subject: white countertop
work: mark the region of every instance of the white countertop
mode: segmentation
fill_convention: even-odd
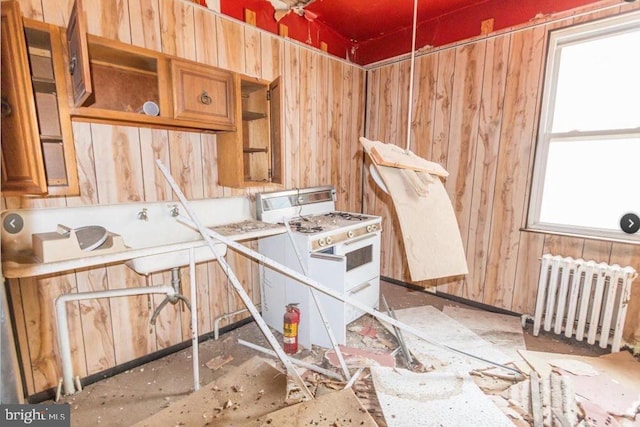
[[[94,255],[89,251],[86,257],[61,261],[45,263],[41,262],[36,258],[31,250],[24,250],[13,252],[5,247],[2,254],[2,270],[5,278],[23,278],[58,273],[71,270],[91,267],[99,265],[118,263],[137,258],[155,255],[206,246],[204,239],[143,248],[133,248],[121,251]],[[287,229],[282,225],[270,224],[266,227],[253,227],[258,221],[245,220],[239,223],[234,223],[211,227],[211,229],[235,241],[241,241],[285,233]]]

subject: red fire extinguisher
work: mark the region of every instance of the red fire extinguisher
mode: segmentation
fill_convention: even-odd
[[[283,340],[284,345],[283,348],[286,354],[295,354],[298,350],[298,326],[300,322],[300,311],[297,307],[298,303],[294,303],[286,305],[286,311],[284,315]]]

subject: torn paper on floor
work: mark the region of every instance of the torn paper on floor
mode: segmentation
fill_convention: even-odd
[[[459,322],[484,339],[492,343],[502,352],[512,358],[517,367],[524,372],[529,372],[529,367],[517,351],[520,350],[526,350],[526,346],[520,317],[481,310],[450,306],[444,306],[442,312],[453,319]]]
[[[504,365],[514,360],[491,343],[483,339],[460,323],[449,317],[432,306],[422,306],[395,310],[397,320],[422,331],[435,343],[448,346],[487,360]],[[403,334],[407,346],[416,359],[426,367],[432,366],[439,371],[456,372],[468,372],[472,370],[490,368],[494,365],[452,351],[429,343],[409,333]],[[386,323],[384,327],[391,328]]]
[[[468,375],[461,376],[447,372],[415,373],[406,370],[380,367],[372,367],[371,371],[375,389],[385,420],[389,427],[460,426],[514,427],[509,419],[479,388]]]

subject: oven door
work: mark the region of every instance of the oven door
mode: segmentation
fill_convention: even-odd
[[[368,280],[379,276],[380,272],[380,233],[376,232],[353,240],[337,244],[334,248],[334,254],[345,258],[345,292],[356,286],[360,285]]]

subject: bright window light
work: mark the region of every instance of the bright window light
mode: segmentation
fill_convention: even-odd
[[[640,43],[640,13],[634,13],[552,32],[550,37],[542,107],[527,227],[535,230],[608,239],[640,242],[640,233],[628,234],[621,229],[621,217],[627,213],[640,214],[640,56],[636,51]]]

